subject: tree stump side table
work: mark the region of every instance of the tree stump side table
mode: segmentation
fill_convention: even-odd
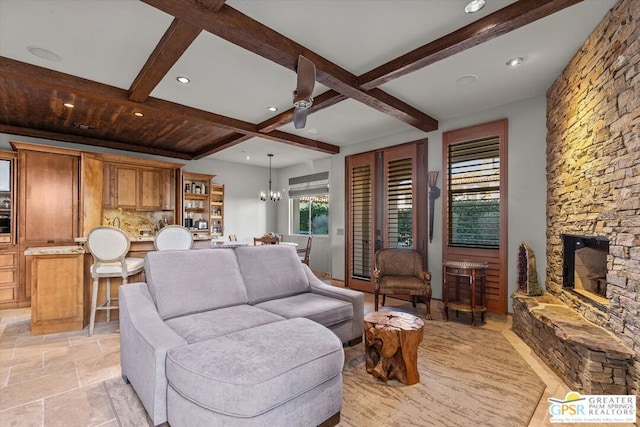
[[[410,314],[395,312],[375,312],[367,314],[364,318],[365,356],[367,372],[371,374],[376,378],[386,382],[390,379],[395,379],[407,385],[417,384],[420,380],[417,364],[417,349],[423,338],[423,320]]]

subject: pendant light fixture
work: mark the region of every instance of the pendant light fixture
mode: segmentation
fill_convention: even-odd
[[[281,192],[277,191],[272,191],[271,167],[271,160],[274,154],[268,154],[269,160],[269,174],[268,189],[268,193],[264,191],[260,192],[260,201],[266,201],[268,196],[271,201],[277,202],[282,199]]]

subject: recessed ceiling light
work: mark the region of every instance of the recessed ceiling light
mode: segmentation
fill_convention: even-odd
[[[472,0],[467,3],[467,4],[464,9],[466,13],[473,13],[477,12],[482,9],[485,5],[485,0]]]
[[[274,106],[270,106],[266,109],[269,110],[267,111],[274,112],[278,111],[278,108]]]
[[[460,77],[455,82],[459,85],[467,85],[475,83],[475,82],[478,78],[478,76],[474,74],[467,74],[469,75],[464,75]]]
[[[521,57],[516,57],[509,59],[506,63],[506,65],[510,67],[514,67],[522,63],[523,62],[523,58]]]
[[[133,113],[133,114],[138,117],[142,117],[145,115],[141,112],[137,111]]]
[[[307,130],[307,133],[311,135],[317,135],[319,133],[318,129],[314,128],[310,128],[312,129]]]
[[[53,52],[47,49],[37,46],[32,45],[27,47],[27,50],[32,54],[42,59],[59,62],[63,59],[60,56]]]
[[[190,79],[186,77],[182,76],[179,76],[175,79],[179,82],[183,84],[187,84],[190,83]]]
[[[71,108],[74,108],[74,104],[67,102],[63,104],[65,107]]]

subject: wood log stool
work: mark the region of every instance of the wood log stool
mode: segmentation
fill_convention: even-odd
[[[374,312],[367,314],[364,318],[365,351],[366,367],[368,373],[385,382],[390,379],[395,379],[407,385],[417,384],[420,380],[417,364],[417,349],[423,338],[423,330],[424,322],[419,318],[410,314],[395,312]]]

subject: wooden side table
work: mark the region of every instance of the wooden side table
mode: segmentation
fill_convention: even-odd
[[[364,317],[365,355],[367,372],[385,382],[390,379],[395,379],[407,385],[417,384],[420,380],[417,365],[417,349],[423,338],[423,320],[410,314],[397,312],[371,312]]]
[[[486,278],[486,271],[489,263],[483,262],[457,261],[446,260],[443,265],[443,298],[445,318],[448,320],[448,308],[456,310],[456,314],[460,311],[471,313],[471,325],[474,326],[474,317],[475,313],[480,313],[483,323],[486,310],[486,298],[485,294]],[[462,284],[468,286],[468,298],[461,297],[461,288]]]

